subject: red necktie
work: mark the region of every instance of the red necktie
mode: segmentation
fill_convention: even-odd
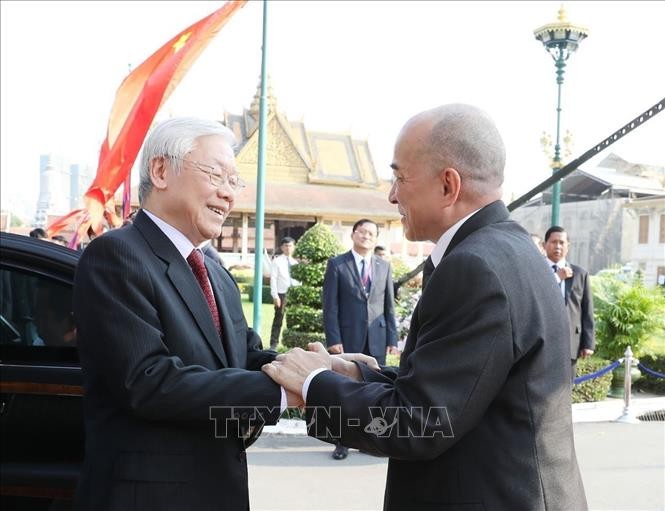
[[[187,260],[202,291],[205,298],[217,331],[221,335],[221,330],[219,313],[217,307],[213,293],[207,276],[207,272],[204,263],[203,256],[199,250],[194,249],[187,258]]]
[[[366,293],[370,293],[371,283],[371,279],[365,259],[361,259],[361,281],[364,289]]]

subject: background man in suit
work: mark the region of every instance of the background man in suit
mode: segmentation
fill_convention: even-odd
[[[593,299],[588,272],[579,266],[568,263],[566,259],[569,248],[569,240],[566,232],[561,226],[552,226],[546,231],[544,246],[548,263],[554,273],[555,279],[560,288],[569,315],[570,331],[570,356],[572,364],[572,372],[571,379],[575,378],[576,362],[578,358],[586,358],[594,353],[595,343],[593,309]]]
[[[286,293],[291,286],[300,285],[299,282],[291,277],[291,266],[298,263],[292,256],[295,246],[295,240],[290,237],[284,237],[280,243],[281,254],[275,257],[272,262],[272,266],[270,278],[270,287],[274,305],[275,312],[271,329],[270,347],[275,350],[278,344],[287,302]]]
[[[139,200],[142,208],[131,225],[108,232],[91,242],[79,261],[74,290],[74,307],[85,392],[86,454],[77,492],[77,506],[85,510],[249,509],[245,447],[264,423],[275,423],[287,402],[298,403],[258,369],[275,358],[273,351],[262,351],[260,337],[248,327],[242,312],[239,290],[229,272],[198,249],[221,233],[222,225],[244,184],[236,172],[232,133],[218,122],[178,117],[159,124],[145,142],[141,161]]]
[[[380,364],[385,364],[386,352],[397,353],[397,337],[394,313],[394,292],[390,263],[372,254],[379,231],[376,223],[368,219],[360,219],[354,225],[352,231],[353,249],[328,261],[323,284],[323,314],[326,342],[330,353],[362,353],[373,356]],[[349,450],[338,442],[333,453],[333,459],[345,459]]]
[[[500,199],[505,159],[504,144],[491,118],[473,106],[453,104],[422,112],[408,121],[397,138],[392,165],[394,181],[388,198],[398,206],[407,239],[437,242],[427,265],[431,274],[414,314],[399,369],[383,368],[377,372],[364,365],[330,359],[321,345],[312,345],[314,352],[295,349],[262,369],[292,391],[301,391],[306,402],[310,435],[326,439],[339,435],[343,444],[390,457],[384,507],[388,510],[480,509],[583,510],[587,505],[575,455],[570,402],[566,314],[558,289],[528,233],[512,220]]]

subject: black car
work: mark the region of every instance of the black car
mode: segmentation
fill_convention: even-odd
[[[82,403],[82,380],[76,345],[76,331],[71,310],[73,280],[80,253],[50,242],[2,232],[0,236],[0,432],[1,447],[0,476],[0,503],[3,509],[67,509],[71,503],[83,458],[84,438]]]

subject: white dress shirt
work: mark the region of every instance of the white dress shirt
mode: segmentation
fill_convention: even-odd
[[[270,280],[271,295],[273,299],[278,298],[278,294],[285,294],[290,286],[299,286],[300,282],[295,279],[291,278],[290,271],[290,266],[297,264],[297,261],[292,257],[288,257],[284,254],[282,254],[277,256],[273,259]]]
[[[368,274],[371,280],[372,277],[371,272],[372,268],[371,267],[371,258],[372,256],[371,251],[368,256],[364,257],[359,254],[352,249],[351,251],[355,261],[357,270],[359,275],[362,276],[362,261],[365,260],[365,266],[367,269]]]
[[[546,258],[548,264],[552,269],[555,279],[560,288],[562,296],[565,300],[565,280],[561,280],[557,272],[559,268],[564,268],[567,266],[567,262],[565,258],[556,263],[552,261],[548,258]],[[557,266],[557,270],[554,270],[553,266]]]
[[[431,253],[430,257],[435,268],[438,266],[455,234],[468,219],[480,210],[479,208],[458,221],[442,234]]]

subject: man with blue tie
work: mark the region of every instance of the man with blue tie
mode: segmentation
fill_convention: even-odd
[[[577,358],[586,358],[594,353],[595,343],[593,309],[593,300],[588,272],[580,267],[569,263],[566,259],[569,248],[569,242],[566,230],[559,226],[552,226],[547,231],[545,235],[544,247],[548,263],[551,267],[559,287],[568,312],[570,324],[570,352],[572,368],[572,379],[575,378],[576,364]]]
[[[362,353],[373,356],[381,364],[385,364],[386,353],[397,353],[397,336],[394,312],[394,296],[391,266],[388,262],[372,254],[377,241],[378,231],[377,223],[363,217],[354,224],[351,236],[354,245],[351,250],[328,261],[323,287],[323,318],[327,346],[330,353]],[[348,454],[348,449],[338,443],[333,454],[333,459],[345,459]]]

